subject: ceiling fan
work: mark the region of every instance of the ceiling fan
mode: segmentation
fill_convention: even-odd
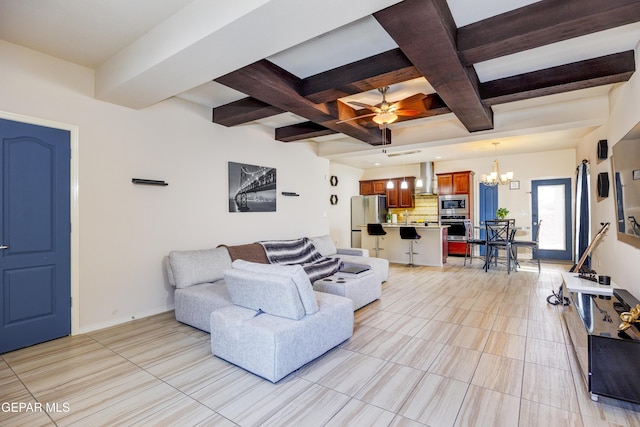
[[[370,105],[354,101],[346,101],[350,104],[370,110],[373,113],[358,116],[336,122],[342,123],[367,117],[372,117],[372,120],[382,128],[396,121],[399,116],[414,116],[419,115],[422,111],[402,108],[423,99],[427,96],[421,93],[409,97],[393,103],[387,101],[385,97],[390,87],[387,86],[377,89],[382,95],[382,102],[375,105]]]

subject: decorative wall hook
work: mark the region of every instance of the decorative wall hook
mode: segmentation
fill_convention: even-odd
[[[334,194],[330,196],[330,201],[331,205],[337,205],[338,201],[338,196]]]

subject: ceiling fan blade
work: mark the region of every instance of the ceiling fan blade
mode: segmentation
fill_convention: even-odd
[[[422,112],[418,110],[398,110],[394,111],[394,114],[401,116],[415,116],[421,114]]]
[[[413,95],[396,102],[393,105],[397,110],[402,109],[405,105],[409,105],[416,102],[420,101],[426,97],[426,95],[421,93],[420,93]]]
[[[378,108],[377,107],[359,102],[355,101],[347,101],[347,103],[357,106],[369,109],[370,110],[374,111]]]
[[[338,124],[343,123],[351,121],[373,116],[377,115],[377,113],[369,113],[371,114],[361,115],[338,121],[335,123]]]

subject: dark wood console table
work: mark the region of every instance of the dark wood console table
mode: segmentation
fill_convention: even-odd
[[[640,334],[636,325],[623,332],[618,332],[618,326],[621,322],[619,315],[639,303],[628,291],[615,288],[615,284],[608,288],[603,287],[593,282],[577,278],[577,273],[563,273],[562,295],[570,299],[569,305],[564,307],[562,314],[574,352],[579,363],[580,371],[591,395],[592,400],[597,401],[599,395],[640,403],[640,380],[638,376],[638,364],[640,360]]]

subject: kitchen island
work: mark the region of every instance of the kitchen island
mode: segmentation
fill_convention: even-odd
[[[422,223],[412,223],[407,226],[415,226],[417,233],[422,237],[414,242],[414,251],[413,264],[425,266],[442,266],[446,263],[446,259],[448,251],[447,244],[447,230],[448,226],[443,226],[435,224],[426,226]],[[400,238],[400,228],[407,225],[399,223],[383,223],[382,225],[387,234],[379,237],[379,247],[384,250],[379,251],[379,257],[387,259],[390,262],[405,264],[409,264],[409,240],[404,240]],[[366,226],[362,226],[362,247],[369,250],[370,256],[374,256],[375,250],[376,237],[368,235]]]

